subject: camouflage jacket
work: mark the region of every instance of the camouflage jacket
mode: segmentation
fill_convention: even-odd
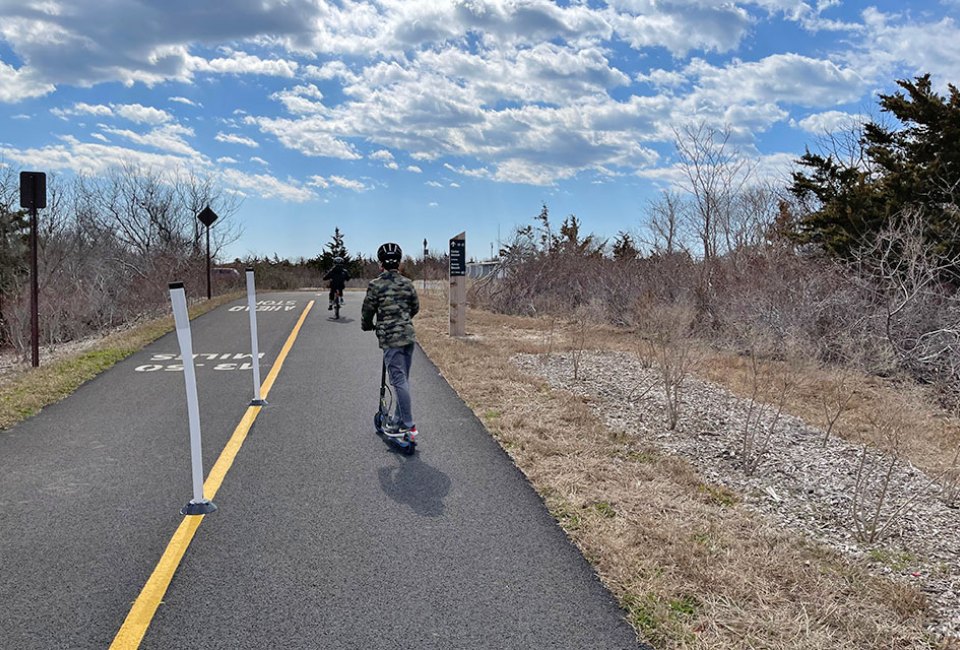
[[[362,307],[362,328],[366,330],[373,329],[376,316],[376,331],[381,349],[403,347],[416,341],[412,318],[419,312],[419,298],[412,282],[395,270],[387,270],[369,283]]]

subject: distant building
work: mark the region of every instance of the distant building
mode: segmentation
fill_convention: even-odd
[[[467,263],[467,277],[474,279],[480,279],[488,277],[495,274],[499,277],[502,277],[502,270],[500,267],[500,259],[480,262],[471,262]]]

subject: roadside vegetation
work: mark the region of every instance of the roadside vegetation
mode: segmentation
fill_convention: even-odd
[[[644,228],[620,232],[612,243],[587,233],[575,214],[556,222],[546,205],[501,248],[497,272],[473,285],[467,339],[447,339],[442,304],[424,320],[424,345],[439,367],[531,479],[558,520],[618,597],[641,636],[661,648],[904,648],[953,647],[960,632],[952,575],[956,548],[906,549],[911,538],[955,539],[960,449],[960,264],[960,133],[960,95],[952,85],[942,97],[927,76],[899,82],[902,91],[880,99],[888,123],[868,121],[822,138],[788,182],[779,186],[762,177],[728,132],[702,124],[676,129],[679,183],[644,208]],[[789,510],[773,486],[778,474],[807,473],[814,465],[834,468],[815,477],[829,484],[809,488],[833,507],[811,531],[782,529],[768,511]],[[643,378],[616,395],[631,408],[636,428],[624,430],[609,413],[613,388],[594,377],[627,355],[640,370],[615,376]],[[742,416],[703,422],[702,380],[723,387],[742,404]],[[795,417],[810,425],[802,434],[822,450],[794,468],[776,464],[786,429],[798,431]],[[678,452],[723,434],[725,443],[701,444],[723,458],[724,477],[696,455]]]
[[[768,521],[743,506],[744,496],[702,476],[691,463],[658,447],[656,439],[615,427],[591,405],[593,398],[554,388],[537,374],[516,364],[518,355],[571,357],[579,348],[574,321],[553,322],[551,318],[507,315],[476,309],[467,310],[468,336],[462,339],[449,338],[446,296],[428,293],[418,324],[418,337],[428,355],[531,482],[557,520],[618,599],[639,636],[657,648],[782,648],[834,650],[838,648],[936,648],[939,644],[927,630],[928,604],[919,588],[872,573],[867,565]],[[599,324],[590,335],[589,349],[631,352],[636,347],[632,332]],[[725,377],[724,367],[733,369],[734,382],[742,375],[742,362],[738,356],[703,348],[702,365]],[[857,409],[866,412],[896,392],[896,386],[873,386],[869,378],[859,377],[857,387],[872,386],[860,399]],[[843,419],[838,435],[856,435],[856,420]],[[815,411],[820,405],[814,395],[794,403]],[[665,419],[659,431],[668,431]]]

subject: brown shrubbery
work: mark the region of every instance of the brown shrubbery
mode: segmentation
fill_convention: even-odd
[[[40,337],[41,345],[52,345],[95,334],[153,312],[166,304],[168,282],[182,280],[193,297],[206,293],[205,246],[195,215],[209,203],[221,217],[211,231],[213,255],[238,234],[230,219],[239,204],[235,198],[222,192],[212,181],[185,174],[163,175],[129,165],[99,179],[79,178],[69,183],[55,177],[48,178],[47,207],[39,213],[38,241]],[[22,356],[26,355],[30,343],[29,258],[27,221],[19,208],[18,171],[8,167],[0,169],[0,344],[12,347]],[[240,281],[217,277],[213,287],[218,293],[240,287]]]
[[[631,328],[637,328],[650,313],[692,304],[696,314],[690,326],[692,334],[714,346],[747,354],[751,348],[750,336],[761,336],[771,357],[780,358],[789,350],[802,350],[807,359],[853,367],[886,377],[902,371],[923,382],[936,382],[948,396],[959,390],[957,361],[960,350],[960,300],[955,287],[936,276],[944,262],[918,253],[913,267],[924,267],[907,280],[878,262],[845,265],[769,243],[710,261],[697,260],[685,253],[655,254],[635,259],[615,259],[598,254],[584,255],[569,250],[505,250],[498,277],[476,284],[471,295],[474,303],[502,313],[525,315],[549,314],[573,320],[579,307],[586,305],[606,323]],[[898,247],[911,233],[887,231],[883,237],[899,237]]]

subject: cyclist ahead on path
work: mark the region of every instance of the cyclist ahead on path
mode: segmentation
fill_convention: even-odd
[[[327,310],[332,310],[335,297],[339,294],[342,298],[346,282],[350,279],[350,274],[343,264],[343,258],[338,256],[334,258],[334,267],[324,275],[323,280],[330,281],[329,305]]]
[[[398,433],[407,434],[410,440],[416,440],[417,431],[412,415],[410,391],[408,380],[416,338],[412,319],[419,311],[419,299],[412,281],[400,274],[399,268],[402,257],[401,247],[394,243],[384,243],[378,250],[381,274],[369,283],[362,307],[361,329],[365,331],[376,330],[380,346],[383,350],[385,365],[396,396],[400,420]]]

